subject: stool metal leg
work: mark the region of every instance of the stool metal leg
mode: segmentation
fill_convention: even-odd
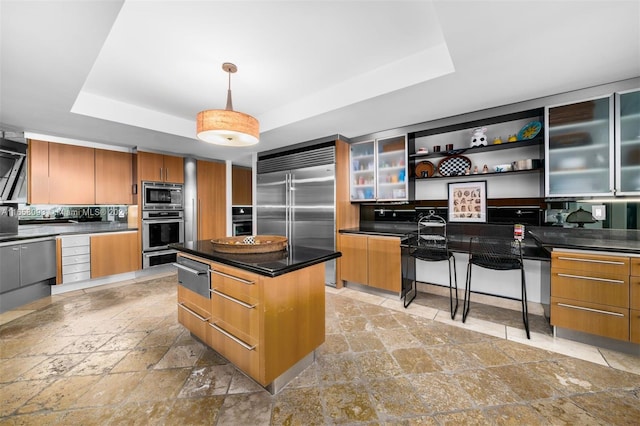
[[[467,266],[467,270],[465,286],[465,290],[463,306],[463,313],[462,322],[464,323],[468,314],[470,306],[470,292],[471,272],[471,268],[472,264],[470,261]]]
[[[528,307],[526,290],[526,286],[525,273],[524,268],[521,268],[521,275],[522,297],[521,295],[522,301],[522,310],[523,320],[527,337],[529,340],[530,338],[529,324],[528,317]]]
[[[456,270],[455,257],[452,253],[448,259],[449,271],[449,281],[450,303],[450,308],[451,318],[454,319],[456,315],[459,301],[458,297],[457,274]],[[452,288],[451,268],[452,268],[451,260],[453,260],[453,264],[454,284]],[[455,291],[455,308],[453,302],[453,291]]]

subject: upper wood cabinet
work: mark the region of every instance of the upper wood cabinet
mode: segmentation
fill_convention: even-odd
[[[177,183],[184,183],[184,159],[180,157],[165,155],[156,153],[142,152],[138,152],[138,176],[140,181],[151,181]]]
[[[49,143],[49,204],[95,204],[95,174],[94,149],[86,147],[55,143]]]
[[[27,182],[28,186],[27,197],[28,204],[49,204],[49,143],[45,141],[33,140],[29,140],[27,160],[28,162],[28,177]]]
[[[112,151],[99,149],[95,149],[95,204],[133,204],[132,185],[132,154],[127,152]]]
[[[226,237],[226,166],[224,163],[199,160],[197,162],[197,203],[196,210],[197,220],[197,240]]]
[[[232,205],[252,205],[252,169],[238,166],[232,166]]]
[[[28,191],[27,200],[29,204],[133,204],[132,187],[132,155],[128,153],[36,140],[29,140],[28,149]]]

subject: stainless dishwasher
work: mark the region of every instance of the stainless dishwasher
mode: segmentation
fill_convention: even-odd
[[[204,297],[209,299],[211,298],[210,285],[209,265],[205,263],[199,262],[194,260],[179,256],[174,264],[178,269],[178,280],[180,285]]]

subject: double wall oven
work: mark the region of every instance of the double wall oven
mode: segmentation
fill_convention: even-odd
[[[142,218],[142,263],[144,268],[175,262],[177,257],[177,251],[168,247],[171,243],[184,243],[184,218],[183,185],[179,184],[144,181],[142,185],[142,203],[143,207]]]

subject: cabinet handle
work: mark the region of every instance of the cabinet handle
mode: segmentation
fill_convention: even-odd
[[[195,239],[199,239],[202,238],[201,215],[201,202],[199,198],[198,200],[198,207],[197,220],[198,224],[197,229],[197,238]]]
[[[175,266],[179,269],[181,269],[192,274],[197,275],[203,275],[207,273],[207,271],[203,271],[194,269],[183,265],[178,263],[173,263],[173,266]]]
[[[198,314],[194,311],[187,307],[182,303],[178,303],[178,307],[182,308],[183,309],[203,322],[205,322],[209,320],[211,318],[206,318]]]
[[[163,169],[164,168],[160,167],[160,181],[163,181]]]
[[[14,247],[13,246],[12,251],[16,251],[20,250],[20,247]]]
[[[561,273],[556,274],[560,277],[589,280],[594,281],[598,281],[611,283],[618,284],[623,284],[626,282],[623,280],[617,280],[613,279],[599,278],[583,276],[567,274]]]
[[[254,345],[252,346],[246,343],[220,327],[213,323],[209,323],[210,326],[219,332],[232,340],[240,345],[246,349],[250,351],[254,350],[256,346]]]
[[[256,282],[247,280],[238,277],[218,271],[212,269],[208,270],[212,273],[228,278],[241,282],[248,285],[252,285]]]
[[[256,303],[252,305],[235,298],[231,296],[225,294],[215,289],[210,289],[210,292],[228,300],[238,304],[248,309],[253,309],[256,307]]]
[[[624,314],[619,313],[615,312],[607,311],[591,308],[584,307],[573,305],[561,303],[556,304],[560,306],[573,309],[581,310],[598,313],[614,316],[620,317],[624,317]]]
[[[616,261],[607,261],[603,260],[585,259],[577,258],[565,257],[559,256],[558,258],[559,260],[574,261],[578,262],[595,263],[605,264],[618,265],[622,265],[626,264],[624,262]]]

